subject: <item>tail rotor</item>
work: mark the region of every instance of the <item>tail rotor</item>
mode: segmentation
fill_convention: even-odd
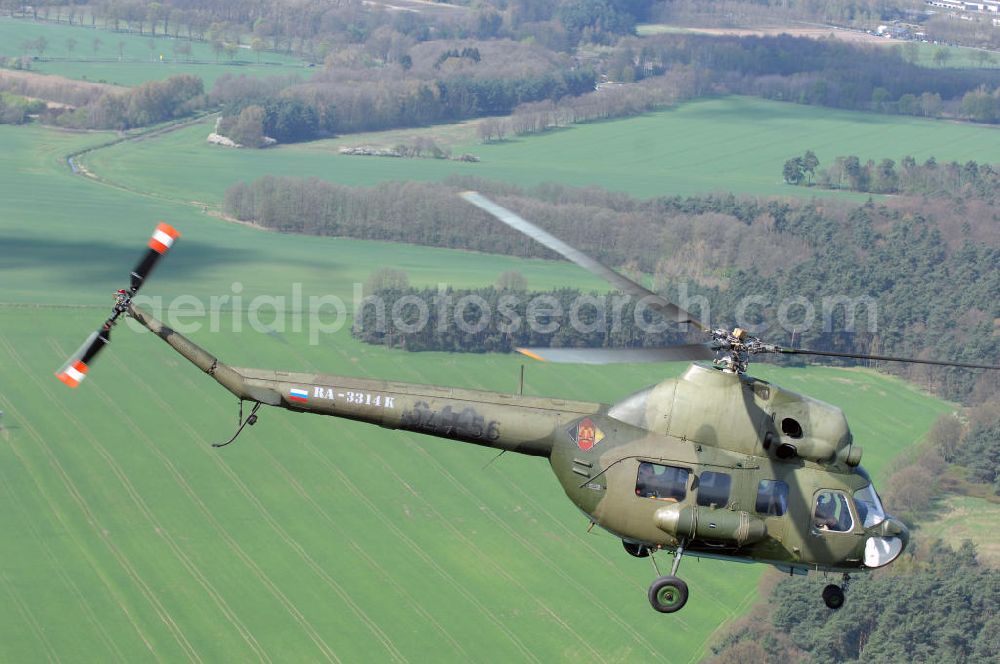
[[[90,335],[84,343],[56,373],[56,377],[70,388],[76,388],[85,378],[96,357],[110,342],[111,330],[122,314],[126,312],[132,300],[156,265],[180,236],[179,232],[168,224],[160,222],[154,231],[148,243],[147,251],[130,274],[130,284],[128,289],[120,289],[115,294],[115,303],[111,314],[99,329]]]

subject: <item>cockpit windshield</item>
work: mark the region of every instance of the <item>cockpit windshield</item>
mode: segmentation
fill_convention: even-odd
[[[859,516],[863,523],[863,527],[868,528],[876,525],[885,520],[886,516],[879,498],[875,490],[873,485],[869,483],[868,485],[854,493],[854,498]]]

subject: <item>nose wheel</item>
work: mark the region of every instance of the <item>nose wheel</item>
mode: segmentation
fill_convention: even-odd
[[[834,584],[827,585],[822,592],[822,597],[826,606],[832,610],[840,609],[845,604],[845,593],[847,590],[850,579],[849,575],[845,573],[843,576],[843,582],[841,586]]]
[[[650,549],[646,545],[629,542],[624,540],[622,541],[625,551],[634,557],[639,558],[649,557],[650,553]]]
[[[684,549],[684,542],[682,539],[675,552],[670,574],[661,576],[652,551],[649,549],[649,556],[658,577],[651,585],[648,591],[648,598],[653,609],[662,613],[672,613],[680,610],[686,603],[689,593],[687,584],[676,575]]]

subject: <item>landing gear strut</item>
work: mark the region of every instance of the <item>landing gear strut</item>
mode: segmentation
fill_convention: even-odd
[[[662,613],[672,613],[681,609],[685,604],[688,598],[688,585],[676,575],[684,549],[685,541],[681,540],[675,552],[670,575],[661,576],[651,550],[649,556],[658,577],[651,585],[648,592],[648,598],[653,608]]]
[[[822,593],[823,600],[827,607],[833,610],[836,610],[842,607],[845,601],[845,594],[848,588],[850,577],[846,572],[843,576],[843,581],[841,586],[830,584],[825,587]]]

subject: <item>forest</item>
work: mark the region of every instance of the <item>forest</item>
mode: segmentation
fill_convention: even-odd
[[[967,541],[954,547],[929,537],[911,542],[913,553],[886,569],[852,577],[848,600],[839,611],[829,611],[817,600],[823,585],[839,580],[819,574],[777,581],[767,603],[757,604],[748,615],[740,619],[714,648],[708,662],[810,663],[861,662],[868,664],[892,664],[902,661],[925,662],[994,662],[1000,658],[1000,617],[995,610],[1000,604],[1000,571],[981,565],[973,545]]]
[[[39,113],[44,109],[45,103],[39,100],[32,100],[28,98],[6,92],[0,92],[0,124],[22,124],[28,121],[30,115]]]
[[[880,47],[787,36],[738,38],[701,35],[673,34],[619,41],[606,58],[583,67],[541,47],[502,40],[432,41],[412,44],[403,54],[400,44],[380,46],[378,57],[354,58],[348,53],[306,82],[286,86],[269,94],[298,99],[312,108],[326,133],[345,133],[421,125],[480,116],[522,116],[537,109],[531,105],[547,101],[553,110],[580,108],[582,99],[622,94],[592,91],[601,76],[633,86],[644,81],[643,90],[660,92],[641,104],[612,104],[614,110],[604,117],[632,114],[709,92],[753,95],[764,98],[840,108],[996,123],[1000,118],[1000,72],[988,69],[950,70],[926,68],[908,61],[905,53]],[[256,84],[229,81],[225,94],[215,94],[226,118],[235,118],[249,105],[266,107],[269,102]],[[544,128],[593,118],[554,112],[540,126]],[[516,117],[504,121],[511,133],[524,133]],[[460,55],[475,51],[477,58]]]
[[[877,45],[855,44],[834,39],[819,40],[781,35],[770,37],[735,37],[681,34],[666,34],[635,40],[623,40],[609,66],[611,75],[628,79],[657,74],[673,66],[688,65],[708,76],[713,84],[728,92],[814,105],[935,117],[960,117],[985,122],[995,122],[994,115],[978,113],[974,104],[963,104],[966,94],[979,92],[991,95],[1000,85],[1000,72],[988,69],[939,69],[923,67],[914,62],[914,54],[906,49],[897,50]]]
[[[954,417],[941,419],[932,433],[933,441],[937,442],[943,461],[965,468],[965,478],[971,483],[989,486],[994,495],[1000,496],[1000,408],[994,403],[970,410],[965,423]]]
[[[44,78],[0,77],[0,92],[10,95],[5,104],[16,109],[25,105],[28,99],[40,98],[58,103],[54,105],[37,104],[31,108],[42,122],[75,129],[108,129],[123,130],[146,126],[185,117],[205,108],[207,103],[201,78],[190,74],[179,74],[162,81],[151,81],[134,88],[116,88],[112,86],[69,81],[49,81]],[[0,116],[0,121],[18,125],[28,119],[26,115],[19,112]]]
[[[397,284],[386,287],[375,286],[353,318],[352,335],[367,343],[418,351],[432,350],[455,352],[509,352],[518,347],[655,347],[684,342],[684,334],[666,325],[651,311],[637,310],[636,301],[622,297],[609,297],[603,293],[586,293],[569,288],[529,293],[502,286],[476,289],[419,289]]]

